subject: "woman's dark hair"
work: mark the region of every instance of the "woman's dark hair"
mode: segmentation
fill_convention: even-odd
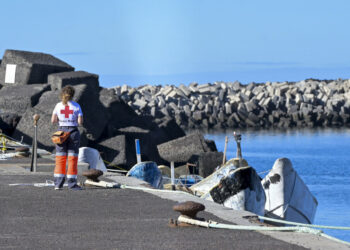
[[[72,100],[73,97],[75,93],[75,91],[73,87],[69,85],[66,86],[61,90],[60,97],[62,101],[62,102],[65,106],[68,102],[68,101]]]

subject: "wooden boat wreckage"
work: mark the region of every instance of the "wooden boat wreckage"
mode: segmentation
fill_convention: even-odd
[[[235,134],[235,138],[237,145],[237,158],[231,159],[209,176],[200,182],[190,187],[194,194],[206,200],[210,200],[236,210],[244,210],[252,212],[259,215],[264,215],[265,195],[263,188],[261,184],[261,180],[254,168],[248,165],[247,161],[242,158],[241,147],[241,135]]]

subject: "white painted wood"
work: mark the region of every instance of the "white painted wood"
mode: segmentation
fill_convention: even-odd
[[[219,183],[221,179],[228,175],[231,170],[235,170],[239,165],[239,158],[235,158],[230,160],[220,168],[200,182],[191,186],[190,188],[196,195],[201,196],[209,192],[213,187]],[[247,165],[246,161],[245,164],[241,164],[244,166],[248,166]]]
[[[250,186],[254,188],[247,188],[240,191],[236,194],[227,198],[223,204],[226,207],[231,208],[235,210],[240,210],[249,211],[259,215],[264,215],[265,197],[264,191],[261,185],[259,176],[256,174],[251,176],[251,182]],[[196,195],[200,195],[202,199],[213,201],[213,199],[210,194],[210,190],[219,184],[222,178],[230,176],[233,178],[235,178],[234,172],[237,171],[240,159],[234,158],[229,161],[225,164],[219,169],[209,176],[200,182],[190,187],[190,188]],[[242,159],[243,168],[248,167],[246,161]]]
[[[120,184],[113,182],[109,182],[103,181],[95,182],[91,180],[87,179],[85,182],[86,185],[90,185],[106,188],[113,188],[120,187]]]

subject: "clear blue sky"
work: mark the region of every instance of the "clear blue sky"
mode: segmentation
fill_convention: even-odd
[[[127,83],[134,86],[145,84],[175,84],[195,82],[233,81],[237,80],[243,83],[273,81],[294,81],[312,77],[321,79],[350,78],[350,21],[349,17],[350,0],[295,0],[291,1],[271,0],[220,0],[216,1],[198,0],[128,0],[114,1],[62,0],[56,1],[40,0],[12,0],[1,2],[1,14],[0,51],[1,55],[7,49],[16,49],[43,52],[53,54],[76,68],[100,75],[100,84],[106,88]]]

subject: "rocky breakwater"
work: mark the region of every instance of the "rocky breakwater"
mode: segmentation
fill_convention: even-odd
[[[338,127],[350,124],[350,80],[326,80],[308,79],[298,82],[274,82],[242,84],[238,82],[219,82],[204,84],[191,83],[187,86],[181,85],[177,87],[172,85],[162,86],[155,86],[147,85],[134,88],[126,85],[114,87],[115,93],[129,105],[137,114],[149,115],[158,120],[174,118],[179,126],[184,129],[191,129],[198,128],[202,129],[245,128],[284,129],[289,128]]]
[[[171,117],[156,121],[152,116],[137,113],[118,96],[113,89],[107,89],[99,86],[98,75],[82,71],[75,71],[73,67],[53,56],[48,54],[14,50],[6,50],[0,65],[0,130],[7,135],[31,145],[34,131],[33,122],[33,114],[40,114],[38,125],[38,147],[54,152],[54,145],[51,141],[51,134],[58,128],[51,124],[51,115],[54,108],[59,99],[60,90],[66,85],[73,85],[75,89],[74,101],[78,102],[82,108],[84,115],[84,124],[79,129],[81,133],[81,146],[88,146],[98,149],[104,159],[112,165],[129,169],[136,163],[135,139],[140,139],[142,161],[149,160],[162,164],[170,165],[165,156],[169,155],[169,151],[180,150],[185,151],[190,145],[192,161],[197,162],[202,167],[202,172],[207,174],[210,169],[204,169],[207,165],[206,158],[215,153],[219,163],[223,156],[218,153],[214,142],[205,140],[201,134],[186,135]],[[174,160],[178,164],[184,164],[188,161],[180,156]],[[158,150],[157,145],[162,145],[161,155]],[[187,143],[176,143],[178,139]],[[191,145],[186,144],[191,141]],[[216,162],[212,165],[217,166]]]

